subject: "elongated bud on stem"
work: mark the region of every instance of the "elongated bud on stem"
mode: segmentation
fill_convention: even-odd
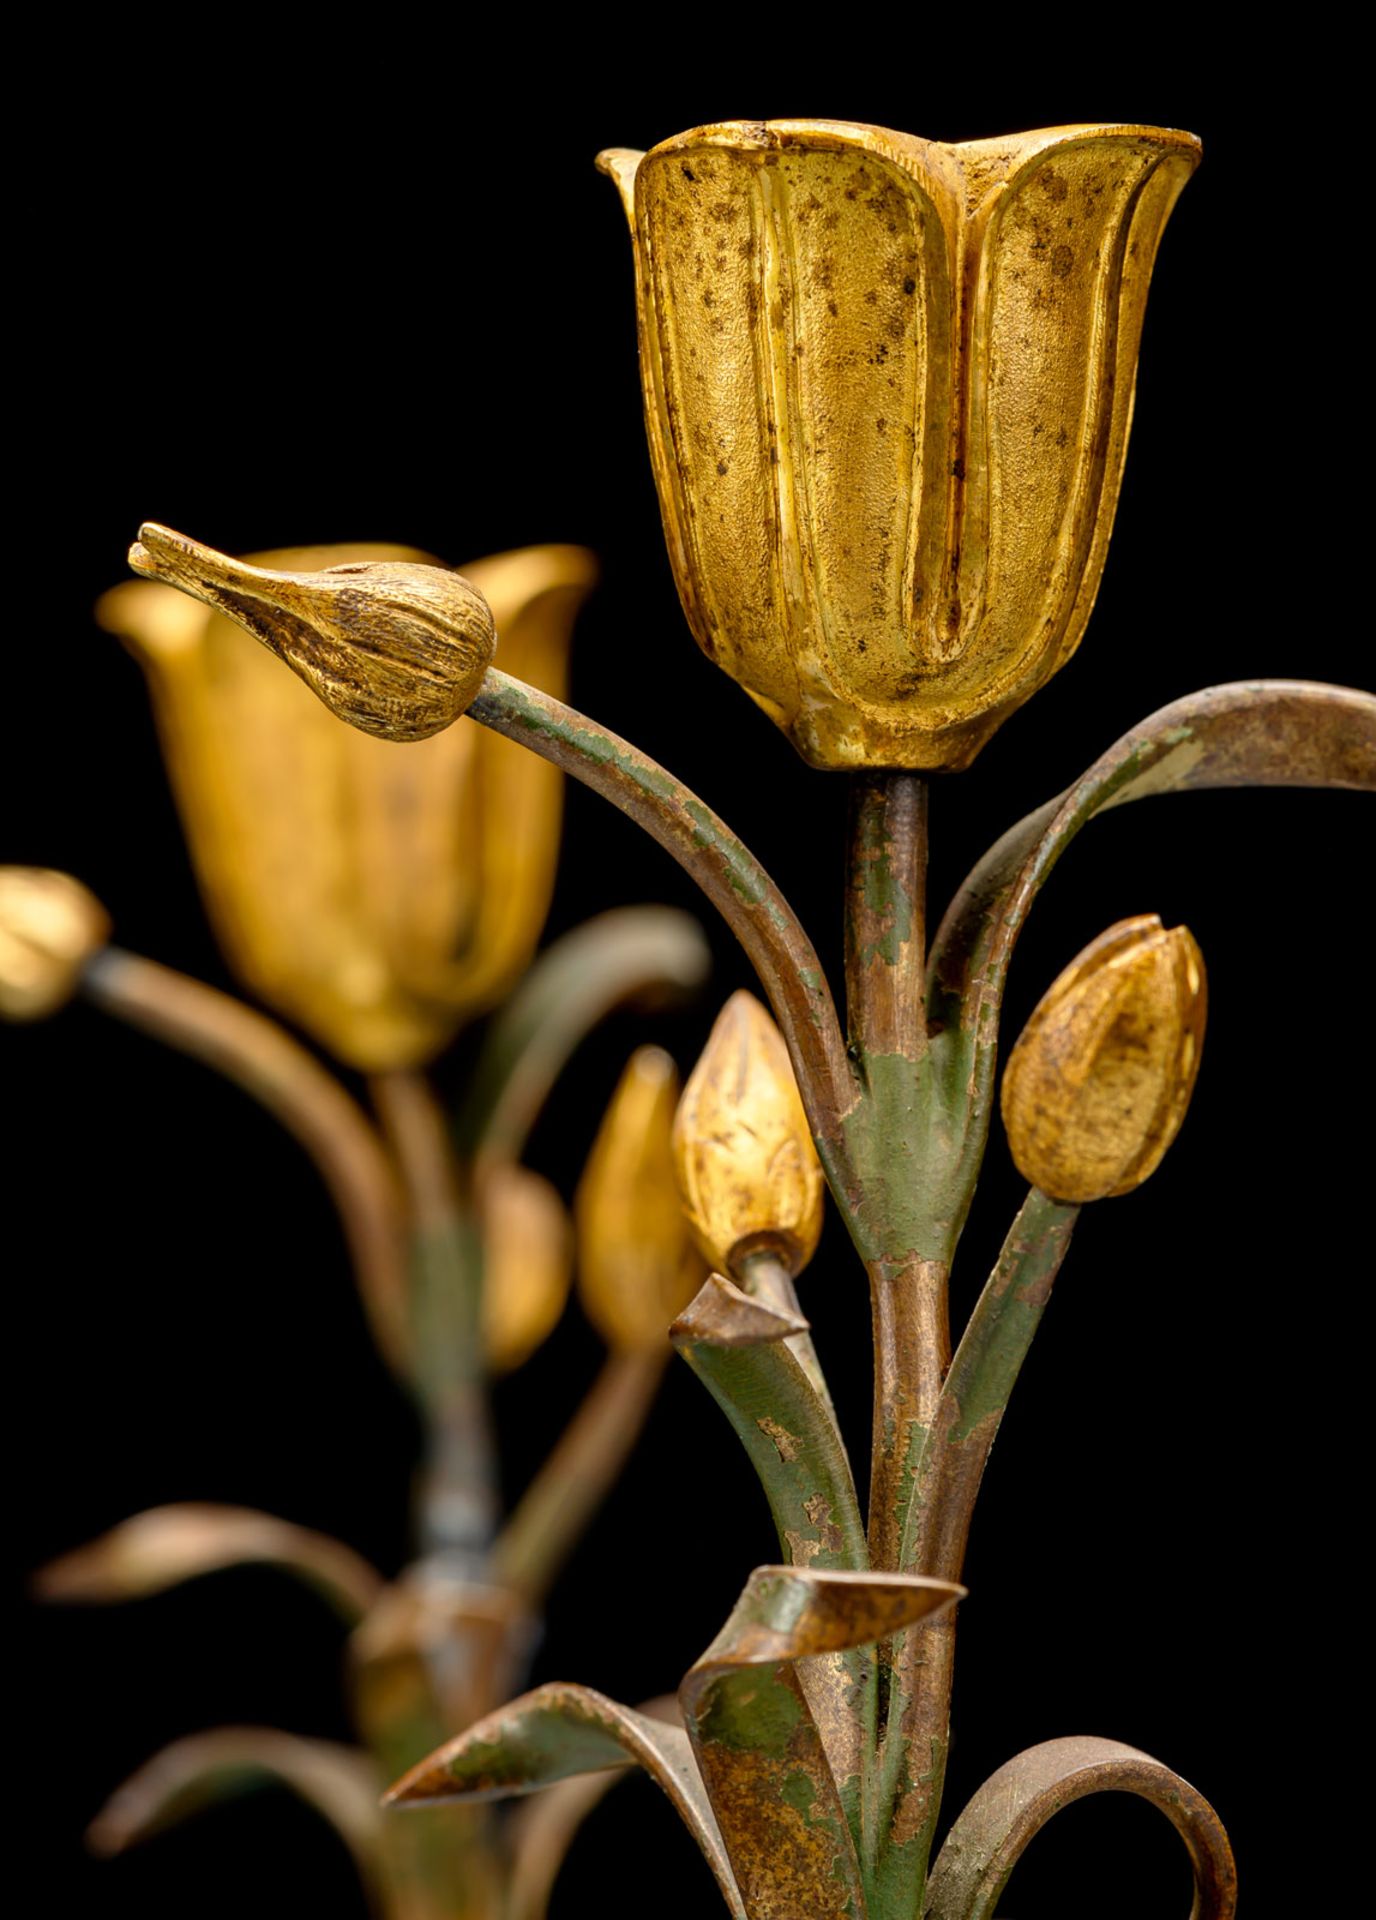
[[[392,741],[418,741],[449,726],[472,703],[496,649],[494,621],[485,599],[462,575],[441,567],[401,561],[359,562],[316,572],[287,572],[255,567],[150,522],[130,550],[129,563],[136,573],[180,589],[232,618],[285,662],[338,717],[367,733]]]
[[[1205,972],[1198,946],[1184,926],[1166,930],[1152,914],[1116,923],[1089,945],[1055,981],[1032,1014],[1010,1057],[1002,1084],[1002,1111],[1013,1157],[1022,1175],[1057,1202],[1080,1204],[1133,1190],[1154,1171],[1181,1127],[1197,1074],[1206,1014]]]
[[[48,868],[4,867],[0,869],[0,1017],[14,1021],[38,1020],[60,1009],[76,992],[84,966],[107,944],[110,931],[109,917],[90,891],[72,877]]]
[[[575,1208],[580,1293],[587,1314],[611,1346],[625,1350],[666,1347],[670,1324],[698,1290],[703,1274],[684,1224],[674,1177],[671,1131],[679,1083],[673,1060],[662,1049],[646,1045],[632,1055],[605,1114],[578,1189]]]
[[[567,1299],[572,1271],[572,1232],[565,1205],[549,1182],[524,1167],[501,1165],[493,1169],[483,1186],[482,1205],[484,1260],[483,1305],[484,1343],[489,1367],[495,1372],[508,1372],[521,1365],[547,1337],[559,1319]]]
[[[823,1217],[823,1178],[783,1037],[764,1006],[748,992],[738,991],[726,1003],[684,1091],[674,1123],[674,1154],[680,1192],[695,1239],[711,1264],[729,1273],[754,1250],[773,1249],[795,1276],[815,1252]]]

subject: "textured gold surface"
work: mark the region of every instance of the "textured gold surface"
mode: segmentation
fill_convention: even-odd
[[[1010,1056],[1002,1087],[1003,1116],[1014,1160],[1023,1176],[1053,1199],[1079,1204],[1130,1191],[1154,1171],[1178,1132],[1188,1106],[1199,1064],[1206,1013],[1206,987],[1202,955],[1186,927],[1165,930],[1154,914],[1117,922],[1089,945],[1055,981],[1032,1015]]]
[[[337,717],[375,737],[398,742],[419,741],[451,725],[470,705],[495,652],[494,616],[480,592],[462,574],[441,565],[410,560],[354,560],[307,572],[269,569],[226,555],[154,523],[145,523],[128,559],[134,572],[177,587],[234,619],[295,672]]]
[[[632,1054],[599,1129],[576,1195],[578,1286],[587,1315],[611,1346],[622,1349],[667,1349],[668,1327],[699,1287],[703,1273],[684,1225],[674,1175],[671,1132],[679,1082],[673,1060],[661,1049],[645,1045]]]
[[[230,619],[169,586],[132,582],[103,596],[97,611],[102,624],[128,640],[148,676],[172,783],[208,910],[230,963],[251,989],[350,1064],[373,1071],[416,1064],[439,1052],[464,1017],[500,997],[529,961],[547,910],[558,845],[562,777],[552,766],[485,729],[459,724],[423,742],[399,748],[343,726]],[[563,694],[571,622],[595,575],[593,557],[581,548],[549,545],[477,560],[465,572],[492,608],[499,635],[498,657],[513,673],[554,695]],[[352,560],[425,562],[428,557],[402,548],[343,546],[265,554],[254,558],[299,572]]]
[[[69,875],[50,869],[19,867],[0,867],[0,1017],[15,1021],[37,1020],[62,1008],[76,991],[84,965],[108,942],[110,924],[103,908],[87,888]]]
[[[686,1086],[674,1120],[673,1141],[679,1188],[692,1231],[709,1263],[728,1272],[752,1251],[773,1249],[795,1276],[814,1253],[822,1226],[824,1181],[783,1037],[763,1005],[750,993],[738,990],[726,1003]]]
[[[1162,226],[1200,154],[1192,135],[1141,126],[1067,126],[950,147],[863,125],[803,120],[708,125],[639,154],[618,150],[599,157],[622,191],[634,238],[647,428],[673,571],[696,640],[818,766],[960,767],[1000,724],[1068,658],[1080,640],[1102,570],[1124,456],[1147,287]]]
[[[518,1368],[552,1331],[563,1310],[571,1283],[573,1252],[571,1224],[562,1200],[549,1182],[526,1168],[504,1163],[492,1169],[484,1182],[482,1201],[484,1264],[483,1291],[483,1333],[488,1365],[496,1373]]]

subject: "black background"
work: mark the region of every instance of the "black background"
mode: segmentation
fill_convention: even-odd
[[[1207,151],[1164,239],[1146,331],[1128,473],[1097,611],[1077,659],[933,800],[932,896],[940,903],[986,844],[1145,713],[1200,684],[1263,675],[1367,679],[1337,488],[1353,347],[1333,272],[1352,213],[1341,183],[1356,158],[1322,62],[1300,45],[1253,66],[1053,29],[1021,46],[976,19],[938,31],[846,21],[792,60],[752,55],[680,15],[623,42],[601,23],[554,41],[531,17],[490,43],[425,38],[402,17],[315,47],[183,40],[166,24],[83,49],[80,80],[55,92],[12,189],[25,341],[11,368],[26,500],[11,534],[1,857],[71,869],[111,907],[122,943],[224,985],[167,795],[138,668],[88,617],[144,516],[233,550],[346,537],[408,541],[455,560],[537,539],[585,541],[606,567],[577,637],[573,697],[701,790],[761,854],[834,964],[845,802],[694,649],[674,599],[643,445],[625,224],[591,155],[727,115],[833,114],[955,139],[1088,117],[1190,126]],[[1366,1385],[1346,1334],[1368,1157],[1345,1103],[1372,1068],[1362,955],[1352,933],[1367,803],[1345,794],[1212,794],[1121,811],[1091,828],[1058,870],[1018,950],[1009,1032],[1070,955],[1112,919],[1147,910],[1191,925],[1211,967],[1212,1021],[1196,1102],[1179,1144],[1144,1190],[1088,1212],[994,1457],[969,1560],[949,1810],[1017,1748],[1063,1732],[1104,1732],[1157,1752],[1211,1796],[1234,1833],[1251,1914],[1319,1912],[1297,1889],[1315,1854],[1303,1826],[1317,1722],[1351,1687],[1342,1497]],[[304,1160],[244,1096],[80,1006],[50,1024],[0,1034],[10,1139],[5,1156],[21,1571],[149,1503],[197,1497],[259,1505],[343,1536],[391,1571],[403,1562],[414,1428],[367,1343],[332,1215]],[[111,1613],[18,1613],[10,1742],[29,1775],[17,1844],[42,1861],[45,1912],[361,1913],[345,1856],[313,1817],[270,1794],[226,1808],[109,1866],[86,1860],[79,1835],[109,1789],[160,1743],[228,1719],[345,1738],[337,1632],[316,1601],[268,1573],[236,1572]],[[535,1670],[634,1700],[669,1687],[714,1633],[752,1565],[775,1554],[764,1506],[725,1426],[686,1373],[671,1377],[634,1464],[564,1578]],[[1168,1831],[1131,1802],[1099,1801],[1062,1817],[1009,1892],[1017,1919],[1184,1914],[1183,1868]],[[667,1806],[639,1782],[604,1803],[570,1858],[556,1916],[709,1913],[714,1895]],[[657,1036],[690,1067],[715,1007],[748,971],[713,923],[716,973],[699,1005],[648,1024],[626,1015],[585,1048],[538,1131],[530,1159],[568,1190],[628,1047]],[[680,872],[599,800],[572,791],[551,934],[620,901],[696,902]],[[835,1224],[802,1287],[864,1473],[869,1333],[863,1281]],[[597,1360],[574,1316],[498,1402],[513,1486],[542,1456]],[[954,1288],[961,1313],[994,1255],[1020,1191],[997,1130]]]

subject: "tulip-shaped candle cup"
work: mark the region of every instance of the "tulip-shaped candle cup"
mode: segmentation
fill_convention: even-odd
[[[787,119],[704,126],[638,155],[615,149],[600,158],[621,189],[633,233],[646,422],[670,557],[694,637],[818,766],[931,768],[964,766],[999,724],[1059,668],[1079,644],[1103,568],[1127,438],[1143,310],[1160,232],[1200,153],[1188,133],[1120,125],[1063,127],[950,147],[863,125]]]

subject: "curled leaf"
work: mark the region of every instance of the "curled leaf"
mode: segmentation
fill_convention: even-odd
[[[383,1912],[383,1839],[376,1770],[366,1755],[348,1747],[259,1727],[226,1727],[180,1739],[154,1756],[118,1789],[88,1829],[88,1844],[100,1855],[111,1856],[210,1805],[261,1786],[277,1783],[287,1786],[331,1824],[349,1848],[375,1910]]]
[[[101,1603],[144,1597],[212,1571],[254,1562],[277,1565],[317,1588],[350,1623],[369,1613],[385,1588],[382,1577],[351,1548],[324,1535],[255,1510],[202,1503],[185,1503],[152,1508],[127,1520],[90,1543],[58,1558],[41,1570],[34,1581],[41,1599],[60,1602]]]
[[[640,1764],[666,1793],[704,1852],[735,1920],[747,1919],[725,1855],[717,1823],[683,1731],[615,1702],[587,1687],[551,1682],[490,1715],[436,1751],[396,1783],[384,1797],[384,1805],[411,1806],[450,1800],[485,1800],[529,1793],[574,1776]]]
[[[752,1920],[829,1920],[865,1913],[865,1900],[856,1844],[843,1799],[795,1663],[864,1646],[948,1609],[965,1591],[951,1582],[894,1574],[765,1567],[756,1569],[724,1629],[681,1684],[680,1702],[704,1783],[720,1822],[723,1842]]]
[[[925,1910],[928,1920],[993,1920],[1001,1894],[1027,1845],[1061,1807],[1099,1792],[1130,1793],[1158,1808],[1178,1831],[1190,1857],[1196,1888],[1191,1920],[1231,1920],[1236,1910],[1237,1880],[1232,1852],[1224,1828],[1213,1808],[1191,1785],[1158,1760],[1122,1743],[1091,1737],[1072,1737],[1049,1741],[1019,1754],[989,1778],[959,1815],[932,1869]],[[1113,1891],[1104,1889],[1105,1911],[1113,1911]]]

